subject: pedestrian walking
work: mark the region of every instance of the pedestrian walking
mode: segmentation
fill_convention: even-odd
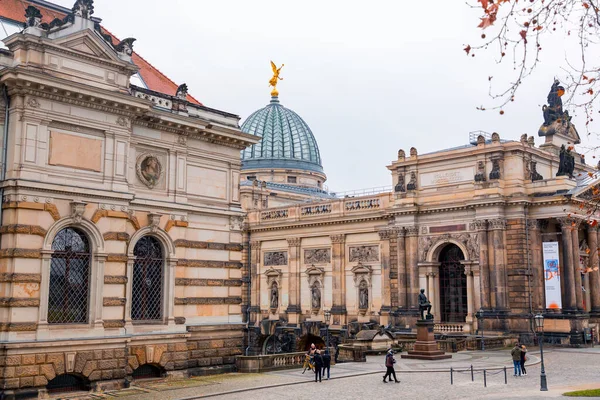
[[[331,356],[329,352],[329,349],[327,348],[324,353],[322,357],[323,359],[323,370],[322,374],[324,378],[325,376],[325,372],[327,372],[326,377],[327,380],[331,379],[330,378],[330,374]]]
[[[525,363],[528,359],[527,354],[526,356],[527,350],[527,349],[525,345],[521,345],[521,352],[520,367],[522,374],[523,375],[527,375],[525,365]]]
[[[314,356],[315,370],[314,368],[315,374],[315,382],[321,382],[322,380],[323,360],[323,358],[319,350],[314,351]]]
[[[394,380],[397,384],[401,381],[397,380],[394,368],[394,363],[395,365],[396,361],[393,354],[393,350],[390,348],[387,353],[385,359],[386,373],[383,377],[383,382],[386,383],[386,378],[390,377],[389,378],[390,383],[393,375]]]
[[[515,345],[511,351],[512,361],[513,359],[514,373],[514,377],[521,376],[521,355],[522,351],[520,346],[519,343],[515,343]]]

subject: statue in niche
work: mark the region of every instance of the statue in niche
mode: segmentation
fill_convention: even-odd
[[[315,282],[312,287],[311,292],[311,300],[312,308],[315,309],[320,309],[321,307],[321,292],[319,288],[319,286],[317,282]]]
[[[500,179],[500,169],[499,160],[492,160],[492,169],[489,175],[489,179],[492,180]]]
[[[560,158],[558,173],[557,171],[556,176],[563,176],[568,175],[572,180],[573,174],[575,164],[574,157],[571,153],[571,147],[566,148],[564,144],[561,146],[559,158]]]
[[[485,170],[485,164],[482,160],[477,163],[477,172],[474,177],[475,182],[484,182],[486,181]]]
[[[359,309],[364,310],[368,309],[369,299],[369,291],[367,283],[364,280],[360,283],[359,288]]]
[[[278,301],[279,295],[277,283],[273,283],[271,290],[270,308],[273,309],[277,309],[278,307]]]
[[[411,172],[410,177],[411,177],[409,183],[408,183],[406,188],[407,190],[412,191],[416,190],[417,186],[417,179],[415,171]]]
[[[537,162],[535,161],[530,161],[530,170],[531,180],[533,181],[542,180],[544,179],[542,175],[537,171]]]

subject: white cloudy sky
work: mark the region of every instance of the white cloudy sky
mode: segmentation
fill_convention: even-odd
[[[541,110],[554,76],[558,75],[565,56],[564,43],[557,37],[558,42],[544,44],[542,63],[536,74],[526,81],[517,99],[502,116],[496,111],[477,112],[476,105],[489,104],[487,78],[491,74],[500,82],[512,65],[496,66],[491,55],[478,54],[475,58],[467,57],[462,49],[466,43],[475,44],[482,32],[476,27],[480,12],[471,8],[462,0],[336,1],[192,0],[95,0],[95,16],[103,18],[103,25],[119,37],[136,37],[135,50],[177,83],[186,82],[192,94],[206,105],[238,114],[242,119],[269,102],[270,60],[285,64],[278,87],[282,104],[300,114],[312,129],[318,141],[329,188],[337,191],[392,185],[386,165],[396,158],[397,149],[415,147],[422,153],[467,144],[469,131],[499,132],[502,138],[517,139],[524,133],[536,136],[542,120]],[[54,0],[59,4],[70,7],[75,0]],[[577,118],[580,134],[585,137],[582,118]]]

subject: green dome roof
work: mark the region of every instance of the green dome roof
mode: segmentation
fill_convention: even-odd
[[[278,97],[273,96],[270,103],[265,107],[254,112],[246,119],[241,128],[243,132],[262,137],[260,142],[246,149],[241,152],[242,164],[242,169],[254,169],[293,168],[323,173],[320,155],[317,143],[311,130],[301,117],[293,111],[282,106],[279,102]]]

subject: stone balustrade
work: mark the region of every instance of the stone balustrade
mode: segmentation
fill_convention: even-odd
[[[238,372],[251,373],[256,373],[273,370],[293,368],[301,368],[304,362],[306,353],[304,352],[295,352],[291,353],[285,353],[265,355],[247,356],[240,356],[236,357],[236,366]]]
[[[434,333],[468,333],[470,329],[468,324],[464,323],[435,323],[434,326]]]
[[[248,214],[249,221],[255,225],[259,225],[263,223],[267,224],[273,221],[279,221],[283,220],[296,221],[312,218],[321,215],[327,215],[327,217],[343,217],[347,215],[351,215],[355,216],[361,213],[368,213],[379,212],[387,207],[393,199],[392,193],[379,193],[381,194],[360,197],[337,199],[326,202],[320,202],[312,204],[300,204],[258,211],[253,211]]]

